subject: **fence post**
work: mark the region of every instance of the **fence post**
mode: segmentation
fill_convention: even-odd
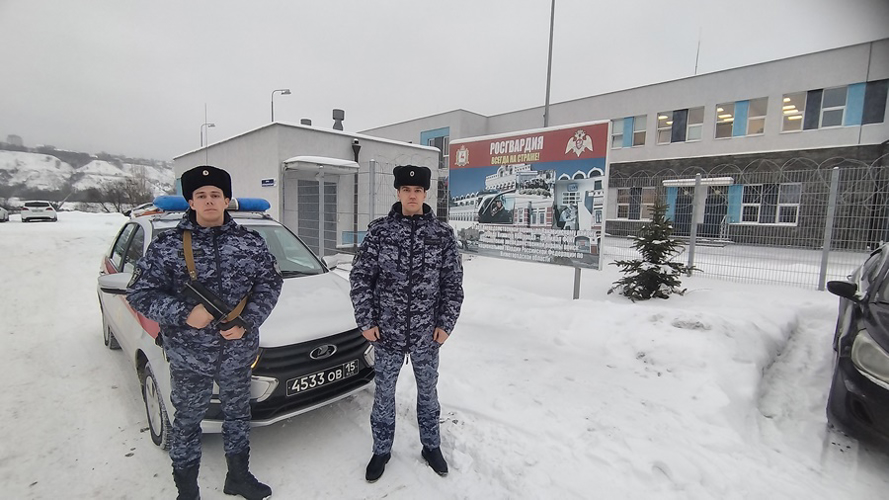
[[[833,167],[831,174],[831,181],[827,212],[825,223],[823,246],[818,288],[821,291],[825,290],[827,270],[832,238],[832,231],[834,223],[838,193],[839,173],[839,167]]]
[[[374,159],[369,160],[369,191],[368,195],[369,203],[369,217],[368,222],[374,221],[375,217],[375,191],[376,169],[376,163]]]
[[[697,207],[699,195],[699,191],[701,186],[701,175],[699,172],[695,177],[695,184],[692,203],[692,208],[690,234],[688,264],[688,276],[692,276],[692,268],[694,265],[694,260],[697,230]]]
[[[318,223],[319,231],[319,247],[318,256],[323,258],[325,254],[325,240],[324,242],[325,228],[324,224],[325,214],[325,176],[323,171],[317,175],[319,186],[319,219]]]

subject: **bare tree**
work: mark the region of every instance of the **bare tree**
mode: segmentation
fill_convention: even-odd
[[[105,185],[99,192],[101,205],[106,212],[122,212],[127,209],[139,204],[149,202],[154,198],[152,190],[150,185],[145,178],[143,171],[140,176],[139,172],[134,176]]]

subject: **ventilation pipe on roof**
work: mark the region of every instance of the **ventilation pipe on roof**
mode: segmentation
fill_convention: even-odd
[[[358,190],[359,174],[357,170],[354,175],[353,184],[353,250],[357,255],[358,243],[358,202],[359,194]],[[359,139],[353,137],[352,142],[352,147],[354,160],[357,164],[359,160],[359,153],[361,149],[361,145]]]
[[[334,121],[333,128],[335,130],[340,130],[340,131],[344,130],[342,122],[344,121],[344,110],[338,109],[333,109],[332,117]]]

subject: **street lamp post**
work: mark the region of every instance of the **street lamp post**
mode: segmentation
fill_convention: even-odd
[[[212,128],[216,127],[214,123],[208,123],[206,122],[201,125],[201,147],[203,147],[204,146],[205,136],[206,133],[208,128]],[[207,142],[209,142],[208,139]]]
[[[274,122],[274,94],[279,93],[282,95],[290,95],[291,93],[290,89],[277,89],[272,91],[271,96],[271,122]]]

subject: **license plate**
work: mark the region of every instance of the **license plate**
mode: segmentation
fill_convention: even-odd
[[[353,360],[346,363],[317,372],[310,374],[294,378],[287,381],[287,396],[301,394],[317,388],[325,386],[356,375],[359,369],[359,364],[358,360]]]

